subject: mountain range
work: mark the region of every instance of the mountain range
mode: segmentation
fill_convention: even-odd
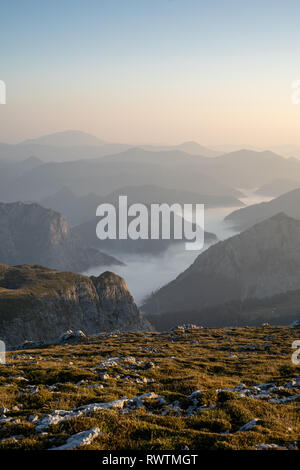
[[[42,162],[43,158],[39,151],[27,161],[27,165],[9,159],[10,155],[4,150],[5,159],[0,162],[1,171],[0,178],[0,200],[7,202],[18,200],[40,202],[66,187],[78,196],[85,196],[91,192],[103,197],[123,187],[134,186],[157,186],[162,188],[193,192],[197,194],[239,198],[244,194],[236,188],[257,188],[279,179],[300,181],[300,161],[293,158],[287,159],[268,151],[258,152],[245,149],[212,158],[199,155],[192,155],[178,148],[152,150],[136,147],[127,147],[95,157],[85,152],[73,155],[72,161],[57,161],[58,157],[50,158],[48,162]],[[68,136],[63,135],[65,140],[61,144],[62,136],[59,140],[61,147],[57,147],[52,143],[48,146],[54,154],[58,155],[61,150],[64,160],[68,160],[66,153],[71,149],[84,149],[80,146],[68,147]],[[18,144],[27,149],[32,143]],[[89,146],[84,148],[102,148],[101,144],[97,147]],[[46,141],[48,145],[53,140],[48,137]],[[22,153],[23,161],[27,154]]]
[[[38,156],[44,161],[70,161],[79,159],[100,158],[103,156],[127,150],[127,149],[136,147],[136,144],[126,144],[110,142],[100,139],[88,133],[76,130],[67,130],[46,135],[36,138],[25,140],[17,144],[0,143],[0,159],[6,159],[10,161],[18,161],[33,156]],[[181,150],[191,155],[201,155],[207,157],[213,157],[221,154],[220,152],[201,145],[196,142],[190,141],[175,145],[152,145],[142,144],[138,147],[155,152],[156,151]]]
[[[137,144],[125,144],[110,142],[100,139],[91,134],[77,130],[67,130],[45,135],[35,138],[25,140],[17,144],[12,144],[0,143],[0,158],[2,158],[4,152],[9,152],[10,158],[19,160],[22,152],[29,156],[28,151],[35,150],[39,150],[43,160],[50,160],[55,155],[51,150],[55,149],[58,150],[56,160],[62,156],[64,161],[68,160],[76,155],[75,149],[85,150],[86,155],[82,154],[82,158],[94,158],[135,147]],[[221,152],[216,150],[211,149],[193,141],[189,141],[174,145],[155,145],[141,144],[138,146],[146,150],[156,151],[181,150],[192,155],[201,155],[207,157],[213,157],[221,154]],[[65,149],[65,156],[61,155],[60,149]]]
[[[122,254],[142,255],[147,254],[160,254],[172,246],[183,244],[186,240],[185,238],[179,239],[174,238],[174,222],[178,220],[183,228],[183,221],[186,229],[188,227],[193,228],[192,223],[177,214],[170,218],[170,238],[165,240],[162,236],[162,229],[160,224],[159,231],[159,239],[151,239],[150,235],[151,225],[151,208],[148,206],[148,229],[149,239],[132,239],[128,237],[127,239],[110,239],[100,240],[96,234],[96,228],[100,219],[95,217],[84,223],[77,226],[73,227],[72,231],[89,246],[102,250],[113,255],[122,256]],[[204,242],[206,246],[217,242],[217,236],[213,233],[206,231],[204,233]],[[117,217],[116,229],[118,234],[119,226],[118,219],[119,221],[118,211],[116,211]],[[130,223],[131,219],[129,216],[128,220]]]
[[[224,154],[215,158],[206,159],[202,163],[202,171],[206,172],[211,176],[213,175],[216,180],[221,181],[226,181],[227,184],[235,188],[257,188],[272,181],[277,179],[300,180],[300,161],[295,158],[284,158],[270,151],[254,151],[246,149]]]
[[[104,196],[124,186],[147,185],[156,185],[161,187],[193,192],[207,195],[230,196],[238,198],[242,196],[241,192],[233,188],[225,182],[221,182],[201,170],[200,161],[213,159],[195,157],[179,152],[150,152],[138,149],[113,156],[97,159],[58,163],[45,163],[14,178],[3,179],[0,189],[0,197],[2,201],[11,202],[16,200],[29,201],[39,201],[53,195],[66,186],[77,195],[85,195],[91,192]]]
[[[99,204],[108,203],[118,206],[119,195],[126,195],[128,199],[128,206],[138,202],[147,205],[155,203],[159,204],[164,203],[171,205],[175,203],[186,204],[204,204],[206,208],[221,207],[241,207],[245,204],[233,196],[220,195],[200,194],[189,191],[171,188],[165,188],[154,185],[146,185],[140,186],[126,186],[118,189],[105,196],[100,196],[94,193],[90,193],[83,196],[78,196],[68,188],[64,187],[52,195],[39,201],[42,206],[60,212],[72,226],[81,224],[90,220],[95,217],[96,211]]]
[[[141,186],[155,186],[166,189],[191,192],[205,196],[224,197],[225,206],[227,197],[239,199],[243,196],[242,191],[236,188],[259,188],[275,180],[300,181],[300,161],[294,158],[284,158],[270,151],[256,151],[244,149],[225,154],[214,156],[197,143],[189,142],[175,146],[147,146],[135,147],[128,145],[109,143],[100,140],[93,136],[77,131],[69,131],[22,142],[16,145],[0,144],[0,199],[8,203],[18,200],[39,202],[52,197],[66,187],[77,196],[86,196],[91,193],[104,197],[124,187]],[[43,153],[45,148],[51,153],[47,156]]]

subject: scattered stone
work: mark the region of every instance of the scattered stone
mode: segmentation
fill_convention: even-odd
[[[85,385],[88,381],[84,379],[80,380],[80,381],[76,383],[76,386],[80,386]]]
[[[88,388],[95,388],[102,389],[104,388],[102,384],[91,384],[86,387]]]
[[[103,381],[105,381],[109,379],[110,378],[109,374],[105,373],[100,373],[100,379]]]
[[[19,440],[24,438],[24,436],[22,435],[12,435],[14,436],[10,436],[6,438],[1,439],[0,442],[4,442],[11,441],[14,443],[15,443]]]
[[[74,418],[81,416],[88,415],[104,409],[110,409],[114,408],[123,409],[126,403],[130,406],[134,406],[141,401],[146,398],[151,399],[157,399],[160,405],[165,404],[165,399],[152,392],[150,392],[145,394],[128,399],[127,397],[122,398],[122,399],[109,402],[98,403],[94,403],[82,406],[69,411],[65,410],[55,410],[50,414],[46,414],[36,422],[36,429],[38,432],[42,432],[46,430],[49,426]]]
[[[32,349],[39,348],[45,345],[45,343],[41,341],[37,341],[25,340],[25,342],[18,346],[16,346],[16,349],[24,350],[27,349]]]
[[[0,414],[3,415],[7,415],[5,414],[9,413],[9,409],[3,406],[2,406],[0,410]]]
[[[39,417],[38,415],[32,415],[34,414],[30,415],[28,418],[28,421],[31,423],[36,423],[38,421]]]
[[[26,387],[26,391],[31,392],[29,393],[35,394],[39,392],[39,390],[40,390],[38,386],[33,385],[29,385]]]
[[[148,361],[144,363],[144,370],[148,370],[154,368],[155,368],[155,364],[153,362],[149,361]]]
[[[14,378],[14,380],[28,382],[29,380],[22,376],[17,376],[12,378]]]
[[[166,409],[161,412],[162,416],[165,416],[171,412],[176,416],[180,416],[182,414],[182,410],[180,406],[179,405],[179,401],[177,400],[175,401],[169,405]]]
[[[49,450],[70,450],[75,449],[79,447],[91,444],[92,441],[97,437],[102,434],[102,433],[98,427],[95,427],[91,429],[86,431],[80,432],[70,437],[65,444],[58,447],[54,447]]]
[[[297,394],[292,396],[283,398],[273,398],[268,401],[271,403],[281,403],[283,404],[288,403],[292,401],[297,400],[299,397],[300,399],[300,394]]]
[[[280,446],[276,444],[262,444],[258,445],[255,445],[255,448],[261,450],[288,450],[287,447]]]
[[[240,428],[237,432],[242,432],[249,431],[255,429],[259,420],[258,419],[254,419],[252,420],[241,427]]]
[[[72,344],[77,344],[81,342],[82,340],[86,338],[86,336],[83,332],[82,330],[78,330],[72,331],[74,330],[69,330],[61,334],[57,340],[57,344],[63,344],[67,343]]]
[[[0,418],[0,424],[6,424],[8,422],[12,421],[12,417],[6,417],[4,416]]]

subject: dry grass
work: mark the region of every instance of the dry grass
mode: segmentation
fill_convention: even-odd
[[[256,444],[271,443],[287,446],[300,439],[300,407],[299,399],[288,404],[275,404],[268,401],[241,397],[236,393],[215,391],[244,383],[249,386],[265,382],[287,383],[290,379],[299,375],[300,368],[291,363],[291,343],[300,337],[300,328],[267,327],[226,329],[202,329],[171,333],[120,334],[91,339],[85,344],[60,346],[13,352],[8,353],[8,365],[0,367],[0,405],[10,409],[8,416],[13,417],[13,421],[0,425],[0,449],[45,449],[65,443],[69,435],[97,426],[104,432],[88,447],[92,449],[105,449],[182,450],[186,445],[191,449],[253,449]],[[126,413],[121,410],[104,410],[90,416],[78,417],[50,427],[45,434],[37,433],[34,425],[28,421],[28,416],[36,413],[39,417],[56,409],[68,410],[91,403],[106,402],[125,397],[132,397],[150,391],[164,397],[167,403],[163,406],[154,400],[145,400],[145,409],[133,410]],[[99,364],[109,357],[132,356],[142,362],[134,368],[123,362],[107,368],[108,379],[101,382]],[[189,417],[184,414],[191,402],[188,396],[198,388],[205,391],[199,398],[199,405],[213,406]],[[182,416],[176,416],[176,411],[171,411],[165,417],[160,413],[176,400],[183,411]],[[237,432],[240,427],[254,418],[260,419],[254,431]],[[151,360],[156,367],[147,369],[141,364]],[[255,345],[256,350],[247,350],[245,346]],[[27,386],[39,386],[38,391],[33,391]],[[90,388],[89,385],[103,385],[103,388]],[[145,377],[149,383],[136,383]],[[283,389],[282,396],[286,396],[289,392]],[[20,380],[20,376],[28,381]]]

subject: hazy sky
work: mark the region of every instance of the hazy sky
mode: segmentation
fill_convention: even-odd
[[[178,143],[189,139],[208,145],[235,143],[247,143],[260,146],[271,144],[300,144],[300,107],[291,103],[291,83],[300,78],[300,0],[133,0],[25,0],[9,0],[0,4],[0,80],[5,80],[7,87],[7,105],[0,105],[0,141],[14,142],[52,132],[68,129],[78,129],[90,132],[106,140],[135,143]]]

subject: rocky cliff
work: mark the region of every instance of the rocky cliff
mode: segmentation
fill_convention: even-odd
[[[20,344],[26,340],[49,342],[56,340],[61,333],[69,329],[80,330],[88,334],[96,334],[103,331],[146,331],[151,329],[150,324],[141,315],[123,279],[111,272],[105,272],[98,277],[89,277],[69,272],[62,272],[35,265],[25,265],[13,267],[5,265],[0,265],[0,339],[6,342],[8,346]]]
[[[65,219],[57,212],[44,208],[37,204],[25,204],[21,202],[14,203],[0,203],[0,263],[13,265],[26,264],[37,264],[57,269],[79,272],[85,271],[92,266],[120,264],[116,259],[88,246],[79,236],[73,233]]]

